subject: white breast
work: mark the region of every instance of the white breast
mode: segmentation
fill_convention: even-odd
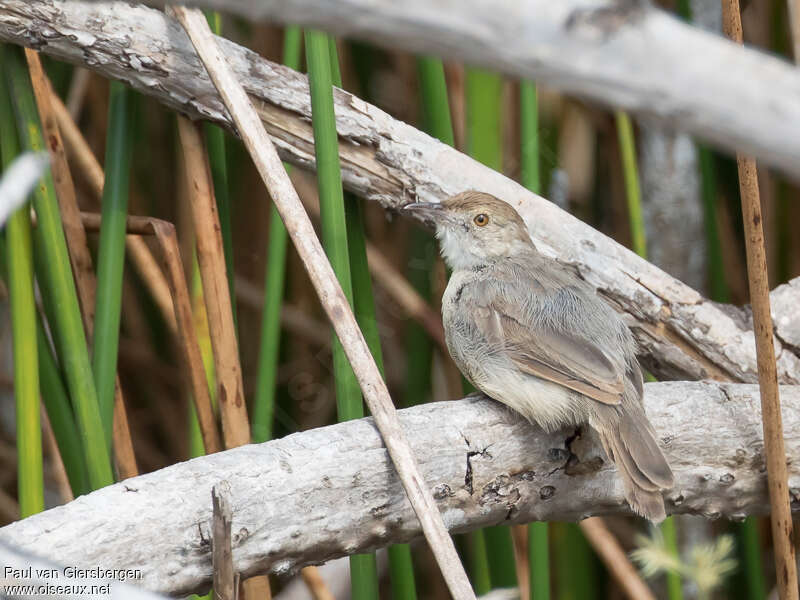
[[[499,360],[491,364],[487,364],[481,381],[475,381],[476,386],[490,397],[507,405],[521,414],[529,420],[536,423],[549,432],[569,424],[578,424],[587,420],[582,410],[585,403],[581,396],[562,386],[533,376],[522,373],[509,364],[503,365]]]

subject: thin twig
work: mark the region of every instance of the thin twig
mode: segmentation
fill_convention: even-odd
[[[767,472],[771,512],[771,525],[778,592],[781,600],[798,600],[798,578],[793,539],[793,527],[788,486],[788,475],[777,372],[773,341],[773,325],[770,307],[768,274],[756,164],[753,158],[737,153],[737,160],[746,248],[749,287],[753,317]],[[739,0],[722,0],[723,30],[728,38],[739,44],[743,43],[741,16]]]
[[[198,126],[184,117],[177,116],[178,131],[183,153],[195,232],[196,246],[213,351],[224,442],[227,449],[250,443],[250,430],[247,415],[234,321],[227,277],[221,230],[203,138]]]
[[[190,38],[237,126],[239,132],[289,232],[313,284],[351,363],[365,398],[429,543],[452,594],[458,600],[475,598],[474,594],[430,492],[421,475],[411,450],[405,438],[387,389],[341,288],[326,257],[308,216],[305,212],[272,143],[248,97],[226,63],[201,12],[176,6],[174,12]]]
[[[37,52],[25,48],[25,54],[44,135],[51,157],[51,171],[58,201],[70,258],[74,274],[87,340],[91,342],[94,323],[96,280],[85,232],[81,220],[74,187],[51,98],[56,96],[43,69]],[[120,477],[124,479],[137,475],[138,471],[127,417],[127,413],[118,376],[116,376],[114,399],[113,450]]]

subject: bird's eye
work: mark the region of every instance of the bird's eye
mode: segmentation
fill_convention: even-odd
[[[483,213],[479,213],[474,217],[473,221],[477,226],[482,227],[489,223],[489,216]]]

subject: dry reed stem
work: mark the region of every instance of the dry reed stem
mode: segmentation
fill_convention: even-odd
[[[141,237],[129,235],[125,239],[128,255],[148,288],[165,321],[181,347],[186,364],[204,447],[207,453],[218,452],[221,447],[202,360],[191,308],[191,301],[183,271],[179,248],[172,224],[154,219],[147,223],[128,216],[128,233],[133,233],[132,227],[141,227],[140,235],[155,235],[160,247],[169,280],[164,275],[150,249]],[[102,198],[105,175],[100,164],[61,100],[54,93],[53,104],[58,122],[72,157],[98,201]],[[100,215],[83,215],[85,225],[96,230],[100,229]],[[115,415],[115,430],[118,421]]]
[[[376,282],[388,292],[410,317],[418,322],[446,355],[449,356],[442,321],[440,316],[411,285],[407,280],[372,243],[367,242],[366,247],[369,270]]]
[[[800,0],[787,0],[788,13],[789,17],[789,24],[791,32],[791,37],[793,56],[796,63],[800,63]]]
[[[252,104],[222,56],[202,12],[175,6],[172,11],[186,31],[236,124],[238,131],[260,174],[283,220],[349,360],[377,426],[453,597],[457,600],[476,598],[435,503],[417,465],[410,447],[404,435],[386,386],[311,223],[286,172],[274,146]]]
[[[50,98],[53,94],[36,51],[24,49],[42,127],[42,134],[51,157],[51,173],[58,201],[75,281],[88,340],[91,343],[95,306],[95,278],[92,258],[90,254],[86,234],[82,225],[73,182],[67,161],[65,152]]]
[[[70,157],[90,188],[97,202],[101,201],[104,182],[104,171],[63,103],[57,95],[52,94],[52,104],[65,145]],[[126,246],[133,265],[143,280],[162,316],[173,334],[177,337],[178,331],[172,307],[172,302],[169,285],[146,243],[139,236],[126,236]]]
[[[329,346],[331,342],[328,324],[320,321],[310,316],[303,310],[295,306],[284,304],[281,309],[281,326],[292,334],[318,346],[325,347]],[[263,288],[258,287],[250,281],[240,276],[235,276],[235,289],[238,300],[255,311],[261,312],[263,306]]]
[[[228,486],[223,482],[212,489],[212,504],[213,508],[212,527],[212,545],[213,587],[215,600],[236,600],[236,593],[237,587],[234,573],[231,540],[232,508],[230,503]]]
[[[217,427],[197,333],[194,327],[194,319],[190,295],[184,274],[178,241],[174,226],[170,223],[154,220],[154,231],[161,250],[173,297],[174,314],[189,375],[193,398],[204,447],[207,454],[217,452],[223,448]]]
[[[183,153],[194,227],[198,260],[208,320],[217,380],[217,394],[222,422],[223,436],[226,449],[250,443],[250,431],[243,389],[242,376],[224,256],[222,235],[205,147],[199,126],[182,116],[177,116],[178,131]]]
[[[137,476],[139,472],[133,447],[129,424],[118,374],[115,374],[114,393],[114,403],[112,427],[113,451],[118,478],[122,480]]]
[[[52,462],[50,472],[55,480],[57,489],[62,500],[65,504],[74,500],[74,496],[71,487],[57,442],[48,416],[44,406],[41,406],[40,415],[42,427],[43,441]]]
[[[179,344],[183,351],[183,357],[189,376],[189,381],[205,450],[207,454],[220,451],[222,447],[215,419],[193,315],[191,299],[185,277],[176,233],[173,223],[153,218],[127,216],[126,228],[127,234],[142,235],[153,235],[157,241],[167,273],[172,296],[171,304],[174,308],[173,318],[177,324]],[[101,222],[101,215],[97,213],[82,213],[82,219],[86,228],[93,231],[99,231]]]
[[[770,517],[778,593],[781,600],[798,600],[798,578],[793,533],[785,447],[773,338],[773,325],[770,307],[768,274],[756,161],[737,152],[737,160],[746,248],[748,278],[753,317],[766,463],[771,512]],[[728,38],[739,44],[743,44],[743,38],[739,0],[722,0],[723,30]],[[793,23],[793,33],[798,33]]]
[[[335,600],[334,596],[329,589],[318,569],[315,567],[306,567],[300,570],[300,574],[308,589],[312,596],[313,600]]]
[[[271,600],[272,596],[268,576],[264,575],[247,578],[242,583],[242,589],[244,597],[244,600]]]
[[[528,560],[528,529],[527,525],[512,525],[511,532],[514,557],[520,600],[528,600],[530,597],[530,572]]]
[[[16,499],[3,489],[0,487],[0,522],[10,523],[20,519],[20,508]]]
[[[596,517],[591,517],[580,522],[581,529],[587,539],[606,565],[612,575],[617,581],[627,597],[631,600],[656,600],[655,596],[643,581],[629,559],[603,521]]]
[[[369,270],[376,283],[382,287],[395,301],[408,316],[418,322],[439,346],[446,356],[449,356],[442,321],[440,316],[391,263],[377,247],[368,240],[365,240]],[[310,201],[312,196],[309,183],[303,178],[293,178],[292,180],[307,211],[318,221],[320,212],[318,203]]]
[[[74,69],[73,75],[67,95],[66,106],[72,119],[77,120],[79,116],[85,100],[91,78],[91,73],[87,68],[78,67]]]
[[[126,241],[126,248],[131,261],[148,288],[155,303],[168,327],[175,337],[179,339],[181,335],[173,310],[173,295],[168,281],[159,267],[157,261],[144,240],[137,236],[127,236]]]
[[[616,580],[621,588],[631,600],[655,600],[654,596],[634,566],[614,535],[610,530],[602,517],[590,517],[580,522],[579,524],[585,536],[609,571]]]
[[[87,343],[91,343],[94,323],[96,292],[96,281],[85,231],[82,224],[73,182],[69,168],[52,101],[55,94],[43,69],[37,52],[26,48],[25,53],[42,128],[42,133],[51,157],[51,172],[59,206],[82,314]],[[112,435],[113,442],[112,446],[119,476],[123,479],[137,475],[138,471],[119,377],[115,374],[114,405]]]
[[[579,522],[585,536],[609,572],[614,577],[625,594],[633,600],[654,600],[654,596],[628,557],[602,517],[592,517]],[[512,530],[515,559],[521,599],[529,598],[528,539],[527,525],[513,525]]]

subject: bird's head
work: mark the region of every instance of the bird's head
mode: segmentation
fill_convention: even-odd
[[[440,243],[442,254],[449,267],[454,270],[478,268],[493,262],[535,250],[522,218],[510,205],[488,194],[474,191],[468,191],[453,196],[439,203],[412,203],[404,206],[404,210],[433,225]]]

